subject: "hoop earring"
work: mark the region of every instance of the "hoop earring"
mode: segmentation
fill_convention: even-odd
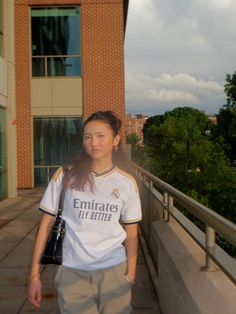
[[[117,152],[118,148],[118,146],[113,146],[113,151],[116,152]]]

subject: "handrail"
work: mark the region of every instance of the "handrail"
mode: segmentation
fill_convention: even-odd
[[[167,183],[153,175],[138,165],[133,163],[133,167],[140,171],[148,178],[158,185],[158,189],[159,188],[164,191],[173,196],[175,200],[181,202],[181,204],[186,206],[188,210],[195,215],[201,220],[205,223],[213,228],[220,234],[228,240],[232,245],[236,246],[236,225],[207,207],[181,192]]]
[[[62,166],[59,165],[34,165],[34,169],[46,169],[47,180],[46,184],[48,184],[51,178],[50,173],[50,169],[54,168],[58,168]]]
[[[174,218],[176,222],[184,228],[184,229],[191,237],[205,252],[205,264],[201,270],[212,271],[217,270],[216,263],[232,281],[236,284],[236,260],[228,254],[216,244],[216,233],[220,234],[233,245],[236,246],[236,225],[207,207],[181,192],[162,180],[153,175],[141,167],[134,163],[132,163],[134,173],[141,187],[140,192],[143,208],[144,219],[141,226],[143,230],[148,244],[149,244],[151,252],[155,255],[155,248],[152,246],[153,228],[152,222],[161,219],[168,224],[170,215]],[[202,231],[194,224],[178,209],[178,204],[200,219],[205,225],[205,232]],[[158,202],[159,206],[157,206],[151,201],[153,198]],[[142,188],[146,186],[146,190]],[[158,216],[155,215],[159,212]],[[177,205],[175,206],[175,201]]]

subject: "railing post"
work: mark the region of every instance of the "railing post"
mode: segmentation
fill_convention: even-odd
[[[168,193],[164,192],[163,197],[163,206],[164,204],[163,209],[163,220],[166,222],[170,221],[169,220],[169,213],[166,209],[165,207],[169,206],[168,205]]]
[[[207,251],[210,252],[214,257],[215,253],[215,248],[216,244],[215,240],[216,238],[215,234],[215,230],[211,227],[207,225],[206,224],[205,242]],[[206,271],[213,271],[217,270],[216,266],[214,262],[210,257],[206,251],[205,267],[202,268]]]
[[[153,186],[153,183],[150,179],[149,182],[149,231],[150,241],[152,237],[152,228],[153,212],[153,208],[151,206],[151,198]]]
[[[50,170],[48,166],[46,169],[47,181],[47,185],[49,183],[50,179]]]
[[[168,196],[168,208],[169,212],[173,211],[173,206],[174,208],[173,203],[173,197],[169,195]]]

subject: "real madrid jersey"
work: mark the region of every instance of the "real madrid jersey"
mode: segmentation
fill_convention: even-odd
[[[126,237],[126,233],[121,224],[129,224],[136,223],[141,220],[141,211],[140,200],[137,185],[133,177],[121,169],[115,167],[103,174],[92,173],[94,180],[94,186],[93,191],[85,187],[84,191],[79,191],[72,189],[67,189],[64,204],[62,216],[66,223],[66,234],[63,243],[63,265],[82,270],[93,270],[105,268],[113,266],[126,261],[126,253],[123,244]],[[63,171],[60,167],[54,175],[47,188],[40,204],[40,210],[48,214],[55,215],[57,212],[62,185]]]

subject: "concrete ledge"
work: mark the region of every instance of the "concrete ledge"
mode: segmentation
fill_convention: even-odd
[[[214,272],[203,272],[200,267],[204,265],[205,257],[204,253],[200,247],[196,244],[180,225],[173,221],[166,223],[162,221],[153,222],[153,236],[155,244],[158,249],[158,276],[159,288],[158,295],[161,309],[163,314],[212,314],[218,313],[231,314],[235,313],[236,305],[236,287],[226,276],[222,271],[218,270]]]

